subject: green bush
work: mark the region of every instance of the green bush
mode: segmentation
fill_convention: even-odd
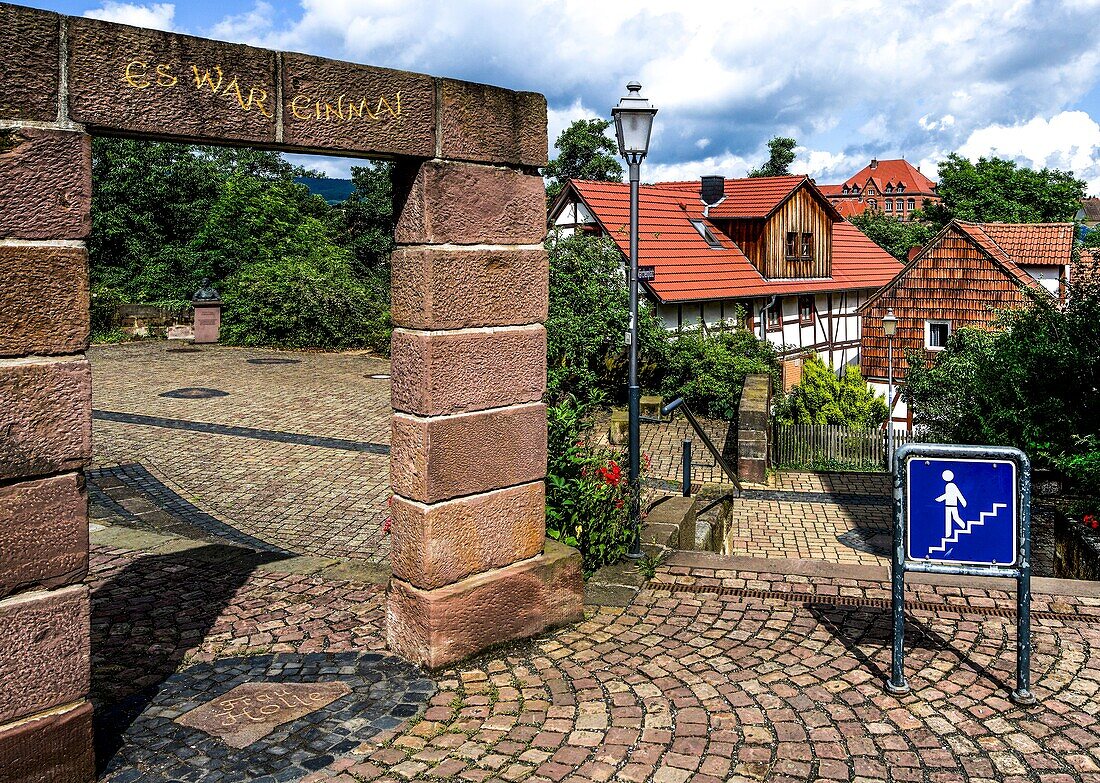
[[[776,351],[771,344],[760,340],[751,332],[742,328],[731,328],[711,332],[708,336],[698,329],[683,329],[671,336],[664,376],[660,389],[666,401],[682,396],[694,412],[714,418],[730,419],[734,416],[746,375],[758,373],[771,374],[774,383],[778,381],[779,365]]]
[[[548,393],[554,398],[571,394],[582,400],[590,400],[600,393],[615,397],[625,397],[628,369],[628,347],[623,339],[630,325],[629,296],[622,255],[612,240],[582,235],[564,237],[553,235],[546,241],[550,264],[549,314],[546,325],[548,358]],[[667,335],[653,308],[643,301],[639,309],[639,379],[641,385],[653,388],[669,345]]]
[[[784,424],[825,424],[864,428],[878,427],[884,423],[888,414],[888,407],[885,400],[875,394],[854,366],[846,366],[839,378],[816,353],[804,359],[801,382],[784,395],[776,395],[775,419]]]
[[[588,576],[602,566],[618,562],[629,549],[633,534],[630,519],[631,490],[625,470],[627,455],[621,450],[593,445],[590,441],[592,426],[587,406],[578,405],[572,398],[548,407],[548,460],[546,484],[546,523],[548,536],[580,550],[584,573]]]

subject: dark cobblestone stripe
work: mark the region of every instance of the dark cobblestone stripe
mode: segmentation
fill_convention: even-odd
[[[845,493],[805,492],[782,490],[770,490],[744,489],[741,495],[742,499],[785,502],[816,503],[840,505],[869,506],[892,506],[893,498],[886,496],[865,495]]]
[[[865,597],[826,595],[804,592],[773,591],[757,589],[724,587],[713,585],[685,584],[651,581],[646,584],[647,589],[672,592],[681,592],[753,599],[777,600],[807,606],[829,606],[870,608],[888,610],[892,607],[890,599]],[[1015,609],[913,600],[906,600],[905,605],[907,610],[938,612],[947,611],[962,614],[999,617],[1008,619],[1016,617]],[[1031,617],[1038,619],[1054,620],[1064,623],[1100,623],[1100,615],[1060,612],[1045,610],[1032,610]]]
[[[145,426],[150,426],[289,443],[324,448],[388,455],[390,450],[388,445],[381,444],[247,427],[227,425],[94,409],[92,418],[106,421]]]
[[[112,478],[122,483],[128,488],[142,495],[159,508],[181,522],[217,537],[256,550],[281,554],[293,554],[286,550],[244,533],[224,523],[190,503],[164,484],[140,464],[133,463],[123,465],[85,469],[90,503],[103,507],[125,522],[130,522],[136,527],[149,527],[143,520],[109,495],[102,485],[104,478]]]

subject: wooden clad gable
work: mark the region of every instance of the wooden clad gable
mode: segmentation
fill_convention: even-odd
[[[769,215],[764,225],[758,269],[767,278],[826,278],[831,276],[832,248],[832,225],[837,216],[833,207],[824,199],[815,195],[807,183],[798,188]],[[805,252],[804,235],[811,236],[809,252]],[[794,247],[789,246],[793,236]]]
[[[882,328],[882,319],[890,307],[899,321],[893,343],[895,380],[903,380],[907,369],[906,354],[913,352],[932,361],[937,351],[926,348],[926,322],[950,322],[951,333],[962,327],[985,328],[991,324],[998,310],[1017,309],[1026,305],[1029,299],[1023,290],[1026,284],[1017,274],[998,262],[969,235],[954,223],[946,228],[889,284],[863,308],[861,348],[861,372],[865,378],[886,378],[888,374],[888,344]]]

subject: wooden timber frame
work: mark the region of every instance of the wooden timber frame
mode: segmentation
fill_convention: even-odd
[[[92,458],[87,238],[91,229],[91,136],[105,135],[390,159],[398,163],[396,250],[393,261],[392,572],[387,599],[387,636],[391,650],[428,668],[445,665],[499,642],[531,635],[582,617],[578,553],[544,541],[544,477],[546,467],[545,330],[548,295],[544,187],[538,169],[547,158],[546,101],[541,95],[143,29],[0,4],[0,310],[0,721],[0,778],[11,781],[89,781],[92,777],[87,501],[82,470]]]

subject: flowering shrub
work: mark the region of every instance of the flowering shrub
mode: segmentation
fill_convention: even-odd
[[[1094,514],[1085,514],[1082,519],[1082,521],[1085,526],[1094,530],[1100,528],[1100,522]]]
[[[585,574],[589,575],[604,565],[615,563],[628,551],[633,535],[629,515],[632,488],[622,466],[627,463],[627,456],[622,450],[590,443],[591,427],[587,407],[567,400],[548,408],[548,466],[546,484],[546,519],[548,536],[580,550]]]

